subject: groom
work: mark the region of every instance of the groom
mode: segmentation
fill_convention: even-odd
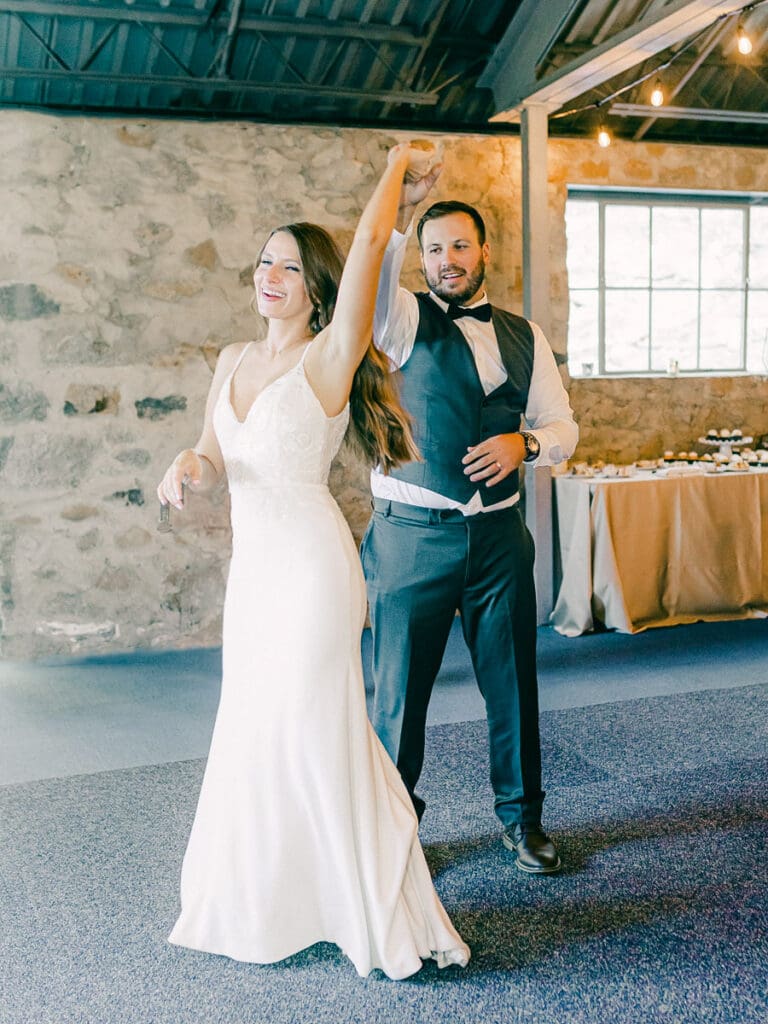
[[[476,209],[461,202],[437,202],[419,219],[417,234],[428,292],[414,294],[400,288],[398,282],[413,212],[436,182],[440,169],[403,187],[398,223],[385,258],[377,300],[374,341],[401,370],[401,398],[414,420],[414,434],[424,461],[407,464],[387,476],[375,470],[371,478],[374,512],[361,547],[373,629],[374,727],[401,773],[420,818],[426,805],[415,791],[422,768],[428,704],[457,608],[479,687],[486,703],[495,809],[504,829],[502,840],[520,870],[536,874],[552,874],[562,867],[557,851],[543,830],[536,652],[536,605],[533,574],[533,543],[519,510],[519,466],[551,466],[571,456],[579,434],[550,348],[539,326],[489,304],[484,283],[490,252],[482,218]]]

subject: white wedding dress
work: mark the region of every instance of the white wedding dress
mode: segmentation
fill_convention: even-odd
[[[396,980],[414,974],[428,957],[443,965],[468,963],[469,953],[437,897],[417,835],[417,819],[399,775],[368,722],[359,644],[365,616],[365,587],[358,555],[348,526],[327,487],[329,468],[345,433],[349,411],[327,418],[305,375],[303,360],[259,393],[243,423],[237,420],[231,401],[231,375],[225,380],[214,411],[214,425],[225,461],[231,495],[233,546],[224,610],[222,691],[207,766],[181,876],[181,914],[170,936],[171,943],[254,963],[273,963],[322,940],[338,945],[363,977],[377,967]]]

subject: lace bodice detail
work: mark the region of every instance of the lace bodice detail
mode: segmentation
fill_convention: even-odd
[[[238,366],[224,380],[214,411],[213,424],[225,463],[230,488],[306,484],[327,484],[331,463],[341,445],[349,420],[349,405],[336,417],[327,416],[306,377],[304,367],[305,350],[301,360],[292,368],[265,387],[257,396],[243,421],[238,420],[231,403],[231,380]]]

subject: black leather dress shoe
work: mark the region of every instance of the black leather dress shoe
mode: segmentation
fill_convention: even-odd
[[[515,854],[515,864],[523,872],[538,874],[550,874],[558,872],[561,868],[561,862],[554,845],[538,824],[518,824],[508,826],[503,833],[502,840],[505,847]]]

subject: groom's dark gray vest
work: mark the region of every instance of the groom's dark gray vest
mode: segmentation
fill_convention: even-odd
[[[494,504],[515,494],[520,486],[517,470],[491,489],[472,481],[463,472],[462,458],[467,454],[467,447],[497,434],[518,431],[527,402],[533,366],[533,333],[527,320],[492,306],[492,320],[508,379],[486,397],[483,390],[471,350],[458,327],[427,293],[416,294],[419,308],[419,321],[412,353],[401,369],[401,400],[414,420],[414,436],[424,461],[407,463],[390,474],[396,479],[423,487],[465,504],[479,488],[483,505]]]

